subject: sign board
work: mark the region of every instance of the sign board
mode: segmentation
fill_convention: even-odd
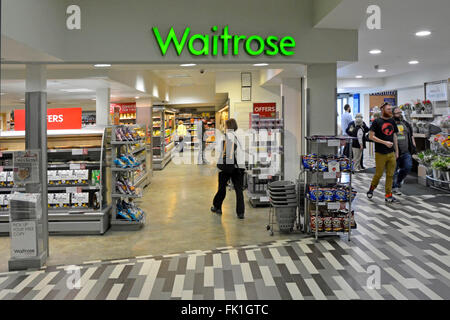
[[[442,82],[440,83],[427,83],[426,86],[426,99],[432,101],[447,101],[447,82]]]
[[[136,113],[136,103],[134,102],[132,103],[121,103],[111,104],[110,107],[110,114],[113,114],[114,112],[114,108],[117,107],[119,108],[119,112],[120,114],[131,113]]]
[[[52,130],[81,129],[81,108],[56,108],[52,109],[47,109],[47,130]],[[14,110],[14,131],[25,131],[25,110]]]
[[[15,258],[33,257],[37,255],[37,238],[36,221],[10,221],[11,235],[11,256]]]
[[[14,167],[13,171],[14,173],[14,182],[18,184],[36,183],[40,183],[39,178],[39,162],[40,158],[39,155],[39,151],[19,151],[14,153],[14,157],[13,161]]]
[[[276,116],[276,103],[254,103],[253,106],[253,113],[258,114],[259,114],[261,118],[275,118]]]
[[[54,108],[47,110],[47,130],[52,130],[81,129],[82,125],[82,108]],[[14,119],[15,123],[14,128],[15,131],[25,131],[25,110],[14,110]]]

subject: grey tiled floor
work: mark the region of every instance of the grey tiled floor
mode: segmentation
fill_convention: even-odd
[[[203,251],[191,251],[173,255],[137,257],[123,260],[93,262],[80,265],[80,289],[69,289],[67,284],[71,282],[72,274],[66,271],[67,266],[51,267],[36,271],[0,274],[0,299],[208,299],[246,300],[251,299],[450,299],[450,252],[449,248],[450,232],[450,207],[448,200],[443,203],[431,201],[437,195],[401,196],[401,205],[385,206],[381,188],[375,192],[374,200],[369,202],[364,193],[370,181],[371,175],[359,174],[356,179],[356,185],[359,195],[355,201],[358,229],[353,232],[352,241],[348,242],[346,236],[325,238],[316,242],[313,238],[300,238],[296,240],[282,240],[254,245],[221,248]],[[380,271],[380,288],[371,289],[367,287],[374,268]]]

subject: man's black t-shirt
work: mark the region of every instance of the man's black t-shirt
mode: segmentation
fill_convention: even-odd
[[[376,137],[382,140],[387,141],[394,142],[394,133],[398,133],[398,129],[396,124],[393,119],[387,119],[379,118],[374,120],[369,131],[373,131]],[[383,154],[388,154],[395,151],[394,146],[389,148],[383,144],[379,143],[375,143],[375,152]]]

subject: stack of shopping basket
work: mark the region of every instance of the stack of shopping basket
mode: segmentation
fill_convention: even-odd
[[[269,184],[268,190],[270,201],[271,206],[274,210],[274,212],[279,228],[280,232],[290,232],[293,230],[296,218],[297,212],[298,201],[294,182],[286,181],[277,181]]]

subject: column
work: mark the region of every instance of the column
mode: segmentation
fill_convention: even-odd
[[[300,161],[302,141],[301,127],[302,101],[302,83],[300,78],[296,78],[294,79],[283,79],[281,86],[281,93],[283,104],[283,115],[285,132],[284,130],[284,180],[287,180],[295,182],[298,177],[300,170]]]
[[[331,63],[329,64],[316,64],[308,65],[307,72],[307,90],[308,94],[307,101],[307,135],[337,135],[337,104],[336,100],[337,90],[337,70],[336,63]]]
[[[48,211],[47,180],[47,96],[46,92],[47,88],[46,84],[47,78],[46,69],[46,65],[36,64],[29,64],[26,68],[25,116],[25,150],[40,150],[39,179],[40,183],[34,184],[28,184],[26,187],[26,193],[41,193],[42,219],[43,249],[40,257],[32,257],[25,259],[13,259],[9,260],[9,271],[36,268],[41,268],[45,263],[46,259],[49,255],[48,242]]]
[[[96,90],[96,125],[99,126],[106,126],[111,124],[110,105],[110,88],[100,88]]]

